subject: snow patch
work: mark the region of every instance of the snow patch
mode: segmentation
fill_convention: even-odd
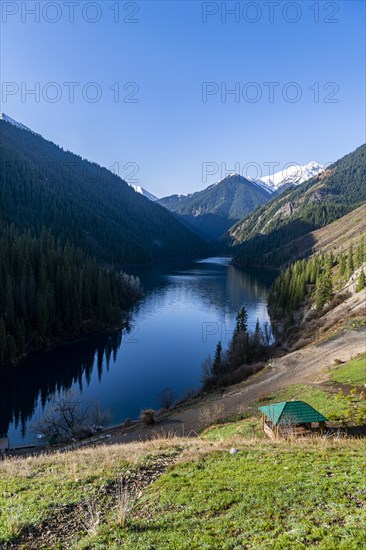
[[[39,134],[38,134],[26,126],[19,122],[18,122],[10,117],[4,113],[0,113],[0,120],[2,120],[18,128],[23,130],[28,131],[35,135],[41,135]]]
[[[153,202],[155,202],[157,199],[158,201],[158,197],[147,191],[147,190],[140,186],[134,185],[131,184],[131,186],[135,191],[136,192],[142,195]]]
[[[312,161],[307,164],[302,166],[294,164],[285,169],[275,173],[272,175],[261,178],[262,182],[276,190],[284,185],[289,184],[298,185],[319,174],[324,171],[325,167],[314,161]]]

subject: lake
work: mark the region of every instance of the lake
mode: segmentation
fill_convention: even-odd
[[[0,373],[0,433],[8,432],[11,445],[20,445],[37,441],[34,425],[52,395],[70,389],[80,394],[80,399],[85,403],[97,401],[103,409],[108,410],[110,425],[118,424],[127,418],[136,419],[143,408],[160,408],[159,394],[169,387],[177,398],[183,397],[188,390],[200,388],[201,364],[210,353],[212,357],[219,339],[225,348],[234,330],[236,313],[244,304],[247,308],[249,329],[254,330],[256,319],[262,324],[269,321],[267,309],[267,292],[275,276],[274,272],[251,269],[240,269],[231,265],[229,258],[209,258],[201,261],[167,262],[131,270],[141,278],[145,296],[130,309],[130,328],[111,335],[90,336],[80,341],[59,346],[51,350],[34,355],[21,365]]]

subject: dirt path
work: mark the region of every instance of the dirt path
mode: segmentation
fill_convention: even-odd
[[[320,344],[312,345],[277,359],[273,360],[273,366],[260,373],[253,379],[225,391],[222,395],[214,397],[210,400],[210,404],[219,403],[222,410],[222,416],[230,416],[262,397],[277,391],[288,385],[299,383],[313,383],[320,382],[326,378],[327,370],[334,365],[335,358],[346,362],[366,350],[366,333],[362,330],[355,330],[348,332],[344,332]],[[137,427],[131,430],[116,429],[111,432],[110,443],[120,443],[151,438],[155,436],[172,434],[180,436],[185,435],[193,435],[202,429],[202,403],[191,408],[174,413],[158,422],[154,428],[145,428]]]

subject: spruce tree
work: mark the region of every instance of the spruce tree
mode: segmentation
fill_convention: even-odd
[[[253,337],[253,344],[255,349],[258,349],[261,343],[261,330],[259,320],[257,317],[255,329]]]
[[[356,292],[359,292],[365,288],[366,288],[366,277],[363,267],[360,273],[356,287]]]
[[[234,334],[238,334],[241,332],[247,332],[247,321],[248,317],[247,312],[245,306],[243,306],[239,312],[237,314],[236,321],[236,325],[235,329]]]
[[[349,247],[347,258],[346,270],[346,274],[347,280],[349,280],[353,273],[355,268],[354,265],[354,259],[353,254],[354,254],[353,250],[353,246],[352,243]]]
[[[333,296],[333,292],[332,275],[331,271],[328,269],[318,277],[316,285],[316,299],[315,297],[316,304],[316,308],[319,310],[323,308],[326,303],[330,301]]]
[[[346,272],[346,258],[342,250],[339,255],[338,261],[339,265],[339,274],[342,279],[345,276]]]
[[[212,366],[212,375],[216,376],[220,374],[222,370],[222,348],[221,341],[219,341],[216,347],[216,349],[214,359]]]

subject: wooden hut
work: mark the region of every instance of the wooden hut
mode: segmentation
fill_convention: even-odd
[[[269,437],[274,438],[281,436],[298,435],[302,435],[315,429],[320,432],[324,431],[325,423],[328,419],[308,404],[302,401],[290,401],[288,402],[282,402],[260,407],[258,408],[262,413],[262,427],[264,431]]]

